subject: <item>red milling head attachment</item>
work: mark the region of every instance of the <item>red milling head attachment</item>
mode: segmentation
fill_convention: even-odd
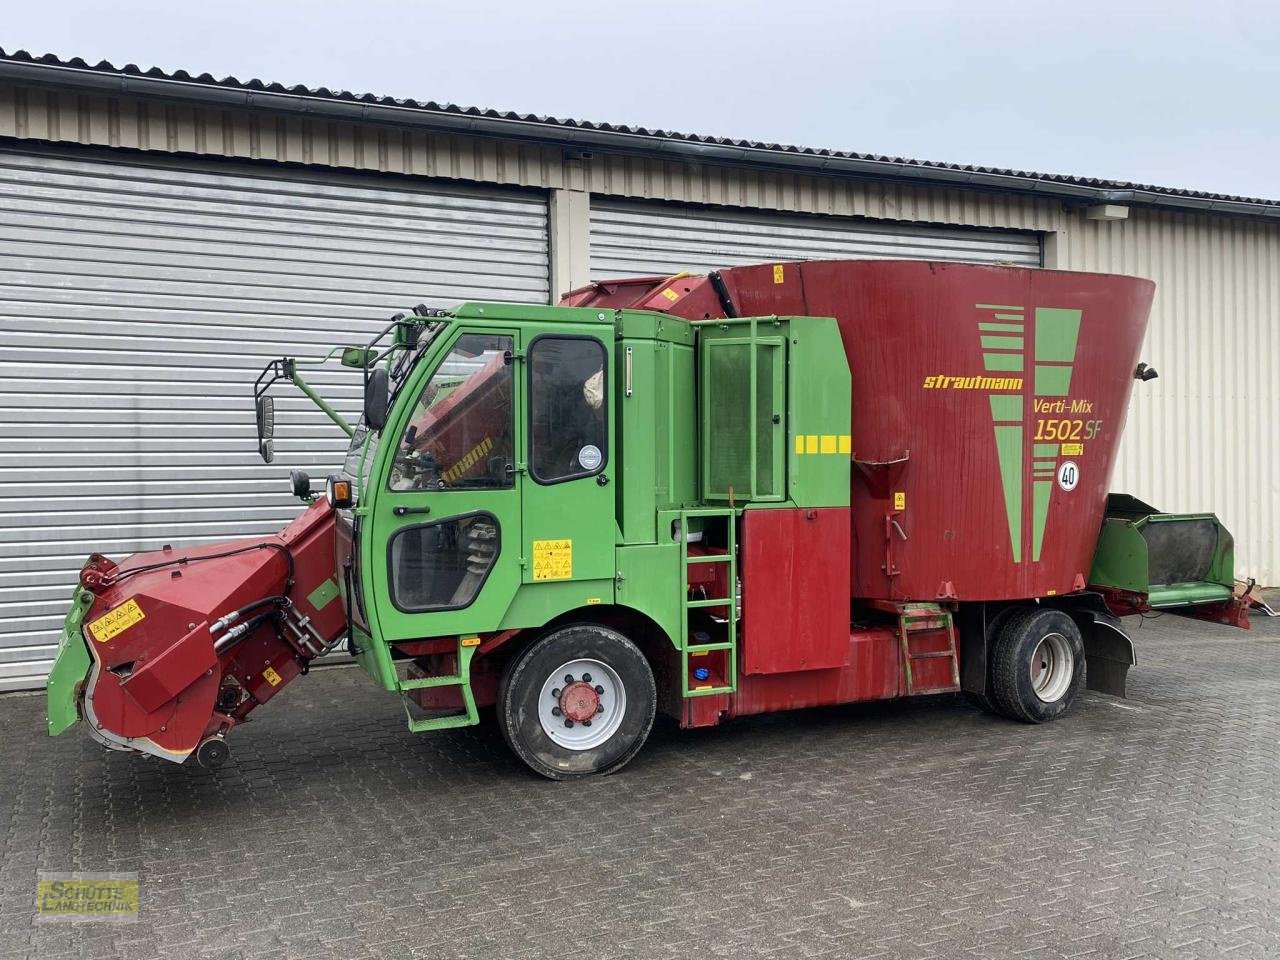
[[[231,728],[302,673],[345,632],[347,621],[337,584],[334,513],[327,503],[320,499],[277,535],[228,543],[134,555],[118,564],[96,553],[81,571],[81,583],[94,597],[83,619],[84,640],[92,660],[81,689],[80,711],[95,738],[112,749],[133,750],[180,762],[198,748],[201,761],[219,762],[228,755],[222,739]]]

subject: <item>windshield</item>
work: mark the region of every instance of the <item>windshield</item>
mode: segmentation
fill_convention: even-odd
[[[358,495],[364,490],[372,464],[375,458],[379,439],[378,433],[370,433],[362,416],[355,429],[345,455],[341,471],[343,476],[354,483]],[[367,454],[364,449],[366,438],[369,440]]]
[[[510,360],[514,342],[509,335],[463,334],[457,341],[418,395],[408,424],[399,441],[389,483],[392,491],[496,488],[513,486],[513,367]]]

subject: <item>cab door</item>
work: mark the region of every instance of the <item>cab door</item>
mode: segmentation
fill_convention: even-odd
[[[461,328],[451,331],[434,364],[424,363],[403,388],[412,402],[398,400],[383,433],[373,495],[373,534],[366,558],[376,600],[371,609],[384,642],[496,630],[520,583],[520,505],[517,427],[522,376],[517,363],[519,331]]]
[[[613,579],[616,572],[614,554],[617,534],[613,472],[615,457],[613,436],[611,327],[607,341],[602,334],[584,333],[582,324],[542,325],[524,348],[527,464],[522,486],[524,563],[523,580],[527,583]]]

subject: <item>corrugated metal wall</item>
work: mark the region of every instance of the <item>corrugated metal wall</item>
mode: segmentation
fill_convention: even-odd
[[[166,158],[0,148],[0,416],[6,424],[0,432],[0,691],[42,684],[78,568],[93,549],[117,557],[168,542],[189,543],[277,531],[299,508],[287,494],[287,470],[300,465],[319,477],[337,468],[346,442],[341,433],[289,384],[277,387],[277,462],[267,467],[256,457],[251,395],[252,379],[267,360],[284,354],[316,358],[335,343],[366,341],[392,313],[423,301],[438,307],[473,298],[546,303],[548,292],[547,204],[542,194]],[[306,378],[348,413],[356,409],[360,376],[333,363]]]
[[[1280,226],[1237,218],[1211,217],[1134,209],[1128,220],[1109,223],[1077,219],[1058,238],[1057,262],[1062,268],[1131,274],[1155,280],[1157,288],[1144,356],[1159,370],[1160,379],[1136,386],[1114,484],[1167,511],[1214,510],[1236,537],[1237,576],[1251,575],[1267,586],[1280,585],[1280,359]]]
[[[1167,373],[1139,392],[1115,484],[1173,510],[1213,508],[1235,529],[1239,571],[1280,586],[1277,479],[1280,475],[1280,434],[1273,428],[1280,399],[1280,378],[1268,366],[1276,351],[1280,227],[1255,221],[1133,210],[1129,221],[1096,223],[1058,201],[1003,193],[915,186],[899,182],[800,175],[774,170],[602,155],[588,161],[568,158],[557,148],[293,116],[172,104],[0,84],[0,136],[248,158],[289,160],[328,166],[590,192],[598,195],[928,223],[1041,231],[1050,236],[1046,265],[1147,275],[1160,285],[1149,337],[1149,355]]]
[[[1041,237],[1034,233],[970,229],[946,226],[865,220],[860,218],[785,215],[769,211],[754,211],[592,198],[590,228],[590,262],[593,279],[664,273],[707,272],[718,268],[777,260],[826,259],[929,259],[977,263],[1009,263],[1037,267],[1041,265]]]

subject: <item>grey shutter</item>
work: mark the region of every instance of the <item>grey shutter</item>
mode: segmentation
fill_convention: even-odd
[[[301,466],[318,479],[339,468],[346,438],[289,384],[277,387],[276,462],[265,466],[256,456],[250,385],[266,359],[279,356],[320,357],[334,344],[365,342],[393,313],[423,301],[436,307],[470,299],[548,302],[547,204],[543,194],[461,187],[407,178],[315,173],[309,169],[74,151],[36,151],[0,148],[0,661],[0,690],[39,687],[48,671],[78,569],[93,549],[117,559],[142,549],[274,532],[301,508],[287,493],[288,469]],[[333,363],[305,376],[347,414],[358,407],[359,374]]]
[[[977,263],[1007,263],[1037,267],[1042,265],[1040,237],[1037,233],[963,228],[902,222],[875,221],[849,217],[784,215],[765,211],[694,207],[672,204],[592,198],[590,233],[592,278],[603,279],[649,274],[700,273],[723,267],[771,261],[823,259],[925,259]]]

